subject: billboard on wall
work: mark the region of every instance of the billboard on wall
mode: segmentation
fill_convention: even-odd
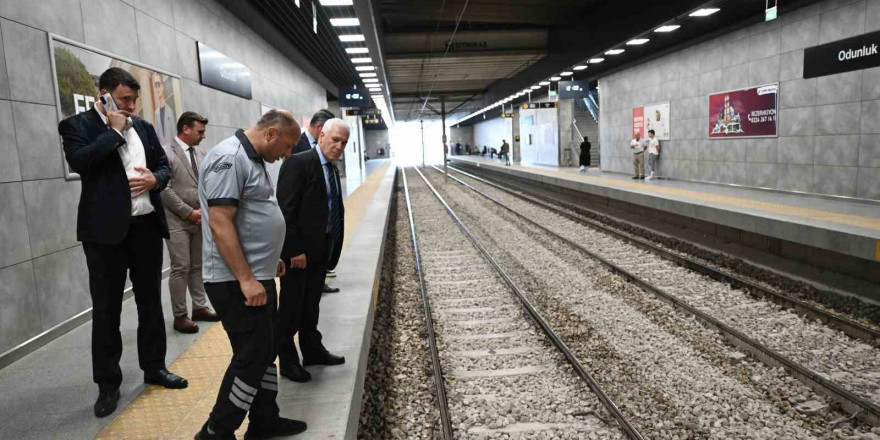
[[[777,113],[778,97],[778,83],[713,94],[709,95],[709,113],[708,138],[714,138],[773,137],[777,137],[778,119]]]
[[[649,130],[653,129],[658,140],[670,140],[670,102],[656,103],[642,107],[637,107],[633,109],[633,123],[632,130],[633,134],[639,132],[642,138],[646,138]]]
[[[55,85],[57,112],[59,121],[92,108],[98,95],[98,81],[101,74],[110,67],[120,67],[131,73],[141,86],[135,114],[153,124],[161,144],[164,146],[171,142],[176,134],[177,116],[182,113],[181,82],[178,76],[107,53],[55,35],[49,34],[49,40]],[[63,160],[67,176],[72,178],[78,176],[69,170],[66,160]]]

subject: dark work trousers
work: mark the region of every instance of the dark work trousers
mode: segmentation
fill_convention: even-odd
[[[288,266],[287,274],[281,279],[281,290],[278,322],[276,326],[276,337],[279,359],[282,369],[299,362],[297,350],[292,337],[299,332],[299,343],[303,358],[309,358],[323,354],[327,350],[323,347],[321,334],[317,328],[319,317],[319,305],[323,290],[327,267],[327,258],[311,260],[307,254],[307,269],[293,269],[289,267],[290,260],[285,262]],[[326,239],[327,257],[331,254],[335,241],[328,235]]]
[[[110,391],[118,388],[122,381],[122,372],[119,365],[123,347],[120,329],[121,312],[126,276],[130,275],[138,316],[137,341],[138,357],[140,368],[145,371],[153,371],[165,368],[166,337],[161,300],[161,274],[163,257],[162,240],[159,230],[159,221],[155,213],[132,218],[128,233],[121,243],[113,244],[103,244],[91,242],[82,242],[89,274],[89,284],[92,303],[92,355],[93,379],[101,391]]]
[[[245,305],[245,297],[237,281],[204,284],[207,295],[219,316],[230,340],[233,356],[222,381],[215,404],[209,418],[211,428],[222,433],[231,433],[238,429],[248,413],[251,425],[267,423],[278,417],[279,411],[276,401],[277,391],[277,370],[274,362],[276,355],[274,340],[274,322],[277,312],[277,293],[274,280],[260,280],[267,292],[267,305],[254,307]]]

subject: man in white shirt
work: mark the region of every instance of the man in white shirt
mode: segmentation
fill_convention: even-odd
[[[649,173],[645,180],[648,181],[653,178],[656,168],[657,159],[659,158],[660,150],[659,140],[656,137],[655,129],[654,131],[653,129],[648,131],[649,137],[647,152],[648,156],[647,167]]]
[[[208,119],[194,112],[184,112],[176,123],[177,134],[169,145],[165,146],[167,156],[172,169],[171,178],[166,189],[161,193],[168,221],[170,237],[166,241],[170,259],[169,289],[174,317],[173,329],[182,333],[196,333],[200,329],[194,321],[219,321],[218,315],[208,305],[202,277],[202,232],[201,223],[202,213],[198,195],[199,168],[206,154],[205,150],[198,145],[205,137]],[[192,320],[188,314],[186,296],[188,287],[192,301]]]
[[[644,152],[646,148],[646,144],[645,140],[641,139],[641,135],[640,131],[637,131],[634,138],[631,142],[630,147],[633,152],[633,165],[634,163],[635,174],[631,179],[645,179],[645,173]]]
[[[69,166],[81,176],[81,195],[78,208],[77,239],[82,242],[89,274],[89,286],[92,303],[92,353],[93,380],[99,387],[99,396],[93,407],[96,417],[104,417],[114,412],[117,406],[122,375],[119,363],[123,348],[120,326],[120,318],[126,275],[131,279],[138,315],[137,343],[139,366],[144,372],[144,382],[170,388],[186,388],[188,384],[186,380],[168,371],[165,364],[166,338],[161,302],[162,238],[168,238],[168,227],[160,193],[168,183],[171,172],[165,153],[151,124],[134,115],[140,87],[136,79],[126,70],[113,66],[99,77],[99,100],[94,108],[61,121],[58,127]]]

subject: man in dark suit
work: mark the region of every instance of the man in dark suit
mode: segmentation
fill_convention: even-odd
[[[313,115],[310,121],[309,126],[302,134],[299,142],[295,148],[293,154],[304,152],[309,150],[316,146],[318,141],[319,136],[326,121],[335,117],[333,113],[325,109],[321,109]],[[339,288],[334,288],[324,283],[322,289],[322,293],[334,293],[339,292]],[[327,277],[335,277],[335,272],[329,271]]]
[[[321,109],[312,116],[308,128],[304,130],[300,138],[299,142],[294,149],[293,154],[304,152],[309,150],[316,146],[318,141],[319,136],[326,121],[335,117],[333,113],[325,109]]]
[[[160,193],[168,183],[171,170],[152,124],[133,115],[140,87],[134,77],[124,69],[113,67],[104,72],[99,79],[100,96],[109,93],[114,104],[97,102],[95,108],[63,120],[58,126],[67,160],[73,170],[80,175],[82,183],[77,222],[77,239],[82,242],[89,272],[89,282],[92,301],[92,352],[93,378],[99,387],[99,396],[94,406],[95,415],[102,418],[116,410],[122,376],[119,364],[123,348],[120,330],[120,317],[126,274],[130,273],[138,314],[137,344],[139,364],[144,373],[144,382],[171,388],[185,388],[188,384],[186,380],[169,372],[165,364],[166,338],[161,300],[162,239],[170,237]]]
[[[295,155],[283,163],[279,175],[277,194],[286,225],[286,234],[281,256],[283,261],[289,263],[289,269],[281,281],[279,316],[276,327],[276,339],[281,375],[297,382],[307,382],[312,376],[302,367],[313,365],[338,365],[344,363],[344,358],[330,354],[321,342],[322,336],[318,330],[319,304],[326,271],[335,267],[341,252],[343,237],[344,213],[339,175],[333,163],[341,157],[350,134],[349,126],[340,119],[333,118],[326,121],[319,136],[317,147]],[[301,366],[293,337],[298,331],[303,362]]]

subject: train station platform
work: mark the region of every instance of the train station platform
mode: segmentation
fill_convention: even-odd
[[[649,181],[631,179],[632,175],[604,172],[592,167],[587,174],[580,174],[577,168],[519,164],[505,166],[503,161],[479,156],[449,156],[450,164],[483,176],[489,175],[563,194],[567,198],[582,200],[590,205],[620,210],[647,221],[661,222],[715,236],[724,241],[735,242],[780,256],[876,283],[880,282],[880,202],[869,201],[696,182],[656,179]]]
[[[97,386],[92,382],[90,350],[91,320],[0,370],[0,411],[4,416],[0,423],[0,437],[19,440],[77,439],[173,440],[192,439],[206,419],[214,403],[222,376],[231,356],[229,343],[221,323],[199,323],[200,333],[187,336],[172,330],[173,318],[165,279],[162,294],[168,346],[166,360],[169,370],[189,379],[189,387],[184,390],[170,390],[142,384],[143,375],[138,366],[136,348],[137,311],[132,299],[124,301],[121,321],[124,349],[121,365],[124,376],[118,410],[107,418],[95,419],[92,407],[98,393]],[[354,439],[357,434],[375,302],[383,262],[386,226],[393,194],[395,168],[390,160],[369,161],[361,176],[348,176],[345,183],[345,240],[341,258],[331,285],[341,289],[340,293],[327,294],[322,298],[320,326],[325,345],[332,353],[345,356],[345,365],[330,367],[307,367],[314,379],[302,385],[280,377],[278,401],[282,416],[306,421],[310,428],[295,439]],[[246,424],[236,434],[242,439]]]

